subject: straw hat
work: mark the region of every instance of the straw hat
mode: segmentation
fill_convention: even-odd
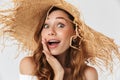
[[[98,32],[92,29],[85,24],[80,18],[81,15],[80,14],[78,10],[72,5],[63,0],[13,0],[13,1],[15,4],[15,8],[11,10],[1,11],[0,10],[0,23],[2,23],[6,25],[7,27],[2,28],[0,32],[7,32],[21,43],[22,43],[24,47],[32,51],[34,51],[36,47],[36,44],[34,40],[34,35],[37,27],[41,28],[44,21],[46,17],[48,11],[54,6],[58,7],[59,8],[63,9],[70,13],[74,18],[73,24],[74,23],[78,26],[78,30],[77,30],[79,34],[83,39],[82,41],[83,45],[83,49],[86,51],[86,55],[85,53],[87,59],[91,57],[93,62],[94,61],[96,61],[93,59],[97,58],[101,60],[103,60],[107,63],[112,60],[112,55],[113,51],[120,59],[120,56],[117,45],[113,42],[113,40]],[[2,14],[1,13],[7,12],[9,11],[13,12],[13,14],[6,16]]]
[[[34,41],[34,34],[36,30],[36,27],[41,27],[49,9],[54,6],[57,6],[66,10],[70,10],[68,11],[73,15],[77,14],[78,13],[79,15],[79,12],[73,10],[75,10],[73,6],[67,3],[63,0],[33,0],[35,1],[31,0],[14,0],[15,8],[11,10],[6,10],[6,12],[10,11],[14,13],[13,14],[6,16],[8,17],[1,15],[0,16],[0,20],[1,18],[0,22],[3,23],[4,23],[8,26],[1,30],[4,30],[11,33],[9,34],[16,38],[19,42],[23,42],[22,43],[27,49],[34,50],[36,46],[36,43]],[[76,16],[79,16],[75,18],[77,18],[80,16],[78,15]]]

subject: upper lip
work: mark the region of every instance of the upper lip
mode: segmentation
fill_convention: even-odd
[[[49,43],[59,43],[61,41],[57,39],[50,39],[46,42]]]

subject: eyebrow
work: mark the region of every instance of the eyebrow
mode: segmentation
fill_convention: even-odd
[[[56,17],[56,19],[62,19],[66,21],[67,22],[68,21],[72,23],[74,22],[69,19],[62,17]]]

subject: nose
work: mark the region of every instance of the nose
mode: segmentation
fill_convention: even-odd
[[[54,28],[50,28],[48,32],[48,35],[52,36],[57,34],[56,33],[56,32]]]

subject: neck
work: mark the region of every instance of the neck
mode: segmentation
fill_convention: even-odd
[[[66,53],[63,54],[58,56],[59,55],[55,56],[60,63],[63,67],[64,68],[65,67],[65,63]]]
[[[68,53],[69,55],[69,49],[60,55],[55,56],[62,66],[64,68],[65,72],[64,76],[64,80],[68,80],[69,76],[70,78],[71,69],[66,66],[66,57]]]
[[[55,56],[60,63],[63,67],[64,68],[66,68],[66,62],[65,64],[66,60],[66,55],[69,54],[69,50],[66,51],[60,55]]]

